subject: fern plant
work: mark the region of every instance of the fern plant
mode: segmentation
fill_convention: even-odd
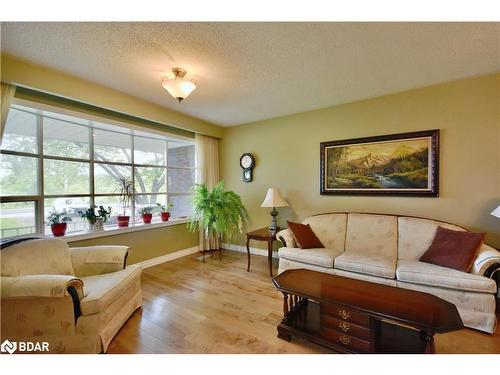
[[[210,191],[205,184],[196,184],[194,188],[193,204],[194,208],[194,214],[188,224],[189,231],[196,231],[201,224],[205,234],[206,238],[231,239],[234,235],[242,232],[248,221],[248,215],[239,195],[231,191],[225,191],[224,181],[221,181]]]

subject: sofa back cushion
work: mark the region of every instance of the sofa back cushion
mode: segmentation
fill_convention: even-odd
[[[325,248],[339,251],[343,251],[345,248],[345,242],[347,219],[347,214],[343,213],[334,213],[330,214],[322,214],[309,217],[303,220],[303,224],[309,224],[316,235],[324,246]]]
[[[75,275],[71,259],[71,254],[68,246],[63,240],[57,239],[39,239],[18,243],[0,251],[1,272],[1,276],[41,275],[39,274],[56,275]]]
[[[398,217],[398,259],[405,260],[418,261],[424,253],[428,250],[434,239],[438,227],[440,226],[444,228],[459,231],[466,231],[464,229],[454,225],[428,219],[407,217]]]
[[[397,259],[397,240],[398,236],[397,221],[397,217],[390,215],[367,214],[349,213],[347,221],[347,232],[345,250],[347,252],[353,252],[366,255],[372,257],[388,259]]]

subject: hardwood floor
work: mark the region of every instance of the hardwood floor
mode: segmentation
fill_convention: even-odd
[[[282,296],[271,285],[266,257],[252,255],[252,264],[250,272],[246,273],[246,254],[224,250],[221,262],[217,255],[207,257],[204,264],[200,255],[193,255],[143,270],[142,282],[144,306],[135,312],[114,338],[108,349],[108,353],[331,353],[327,349],[295,338],[290,344],[276,337],[276,326],[282,316]],[[469,329],[436,336],[436,353],[500,353],[500,328],[494,336]]]

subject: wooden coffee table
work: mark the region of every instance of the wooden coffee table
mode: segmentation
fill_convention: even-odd
[[[463,328],[463,324],[455,305],[433,295],[426,293],[307,270],[288,270],[273,278],[273,283],[277,289],[283,293],[284,301],[283,307],[284,317],[277,327],[279,338],[290,341],[292,336],[299,336],[342,353],[435,353],[433,334],[458,330]]]

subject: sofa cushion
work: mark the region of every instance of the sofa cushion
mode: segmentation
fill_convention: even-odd
[[[349,213],[347,222],[346,252],[354,252],[376,258],[397,259],[397,217],[388,215],[365,214]]]
[[[496,283],[492,280],[483,276],[475,275],[444,267],[417,261],[399,260],[397,264],[396,275],[398,281],[406,282],[423,285],[439,287],[458,290],[479,292],[496,293]]]
[[[75,275],[72,263],[70,250],[66,242],[60,239],[37,239],[18,243],[7,248],[1,251],[1,276],[44,275]]]
[[[334,264],[335,269],[343,270],[390,279],[395,279],[396,260],[394,259],[381,258],[381,257],[368,254],[367,255],[354,252],[345,252],[336,258]]]
[[[303,249],[318,248],[324,248],[324,246],[315,234],[311,227],[307,224],[303,224],[287,221],[288,226],[292,233],[298,246]]]
[[[440,226],[449,229],[459,231],[466,231],[464,229],[454,225],[428,219],[405,217],[398,217],[398,259],[407,260],[412,260],[417,261],[427,250],[430,246],[435,236],[437,228]]]
[[[438,227],[435,237],[430,247],[422,256],[419,260],[424,262],[455,269],[464,272],[469,272],[476,257],[479,249],[484,239],[485,233],[475,233],[464,231],[456,231],[440,227]]]
[[[303,224],[309,224],[316,235],[324,246],[329,249],[339,250],[343,251],[345,248],[345,242],[347,219],[347,214],[343,213],[335,213],[331,214],[322,214],[309,217],[303,220]]]
[[[341,250],[337,250],[322,248],[305,249],[295,248],[290,248],[284,247],[279,249],[279,258],[283,258],[296,261],[305,263],[329,268],[333,268],[334,260],[337,256],[341,254]]]
[[[84,284],[84,289],[86,297],[81,301],[81,310],[83,315],[88,315],[100,312],[104,310],[108,306],[117,298],[132,286],[135,281],[141,277],[141,267],[137,265],[129,265],[125,269],[115,272],[92,276],[80,277]]]

